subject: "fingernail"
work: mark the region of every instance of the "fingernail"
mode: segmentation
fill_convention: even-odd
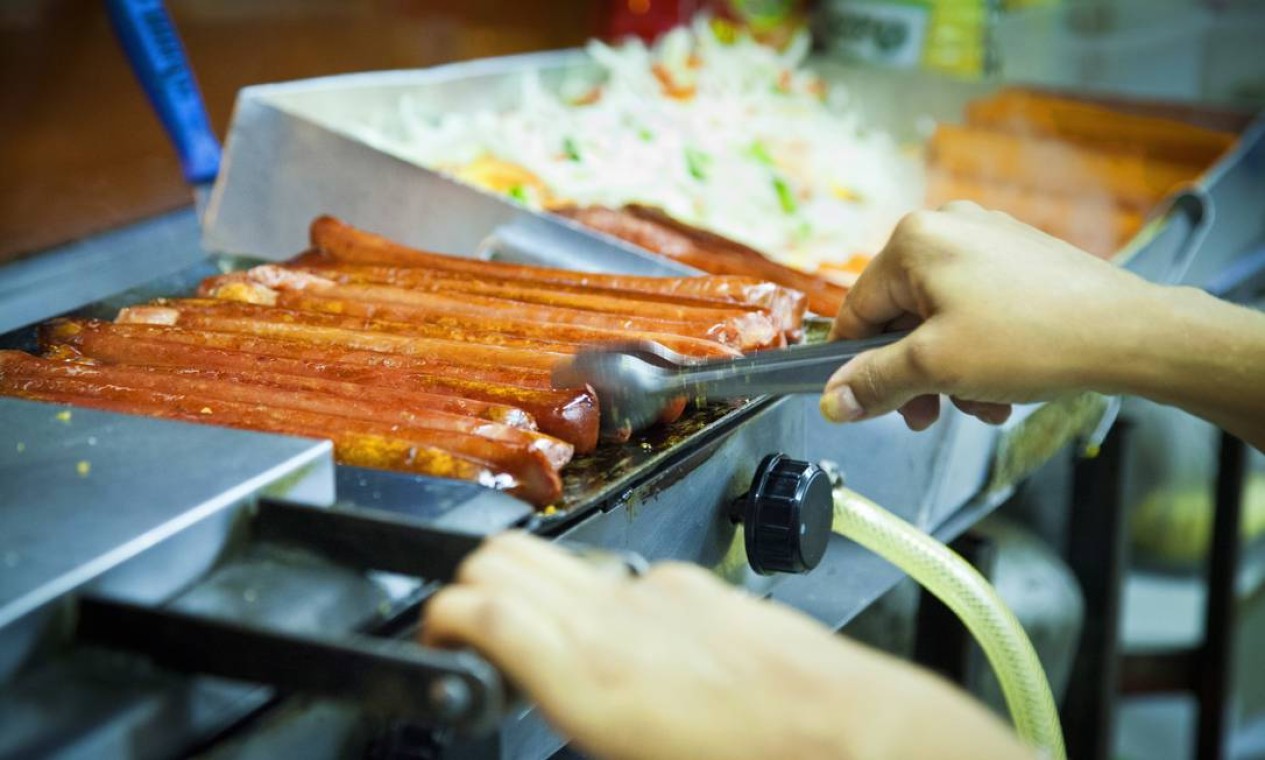
[[[821,400],[820,407],[824,416],[835,422],[849,422],[859,419],[864,413],[854,394],[849,387],[845,385],[834,391],[823,395]]]

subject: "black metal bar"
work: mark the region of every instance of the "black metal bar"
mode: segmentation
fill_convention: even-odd
[[[334,561],[361,569],[380,570],[446,583],[452,581],[461,562],[482,544],[485,536],[428,527],[408,518],[377,510],[336,510],[316,508],[279,501],[264,500],[259,503],[253,526],[255,537],[261,540],[312,549]],[[573,553],[578,558],[595,565],[616,567],[635,576],[649,569],[646,560],[636,553],[610,550],[559,540],[556,545]]]
[[[486,731],[497,725],[506,704],[505,689],[495,669],[475,654],[431,649],[402,641],[355,636],[336,639],[263,629],[167,609],[156,609],[110,600],[87,598],[80,600],[76,636],[79,641],[143,654],[162,667],[271,685],[285,691],[298,691],[354,700],[368,710],[454,728],[471,734]]]
[[[277,501],[263,500],[258,505],[253,527],[256,537],[265,541],[295,545],[315,550],[337,562],[363,569],[382,570],[442,582],[450,582],[459,565],[483,540],[482,536],[430,528],[391,513],[365,510],[356,511],[321,509]]]
[[[1231,674],[1235,623],[1237,616],[1237,579],[1240,561],[1242,502],[1247,451],[1244,442],[1222,431],[1220,441],[1212,541],[1209,550],[1204,635],[1195,682],[1195,690],[1199,706],[1199,718],[1197,736],[1197,757],[1218,760],[1226,756],[1226,743],[1229,726],[1227,704],[1232,684]]]
[[[1180,648],[1172,650],[1123,655],[1121,662],[1120,693],[1125,694],[1158,694],[1193,691],[1200,658],[1195,648]]]
[[[957,684],[965,684],[968,675],[973,639],[958,617],[942,602],[924,589],[920,593],[915,626],[914,661]],[[994,560],[994,545],[987,539],[968,531],[949,546],[983,574],[987,575]]]
[[[1118,636],[1125,549],[1121,487],[1122,451],[1129,424],[1122,419],[1107,433],[1097,457],[1077,462],[1074,479],[1067,548],[1068,563],[1078,580],[1085,598],[1085,624],[1073,668],[1062,716],[1069,757],[1093,760],[1108,757],[1113,734],[1116,692],[1120,666]]]

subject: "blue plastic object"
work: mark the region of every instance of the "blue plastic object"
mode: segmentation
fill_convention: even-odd
[[[218,172],[221,156],[220,144],[211,128],[201,95],[180,39],[162,0],[106,0],[106,7],[111,23],[135,73],[177,150],[186,179],[193,185],[212,181]]]

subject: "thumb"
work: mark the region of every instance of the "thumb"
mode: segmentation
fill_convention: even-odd
[[[926,373],[921,370],[922,364],[914,358],[915,344],[911,336],[893,344],[865,352],[850,360],[834,373],[827,383],[820,402],[822,414],[834,422],[847,422],[879,416],[898,409],[916,397],[933,391],[926,381]]]

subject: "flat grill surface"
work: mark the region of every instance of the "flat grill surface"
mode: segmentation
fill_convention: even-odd
[[[637,434],[624,444],[602,444],[591,454],[577,456],[562,470],[563,494],[553,508],[534,515],[524,523],[526,528],[547,534],[561,530],[593,511],[620,499],[632,489],[687,459],[691,454],[755,414],[766,402],[757,400],[692,407],[675,423],[656,426]],[[112,320],[121,308],[141,304],[165,297],[170,298],[194,295],[200,282],[209,276],[245,269],[263,263],[256,259],[217,255],[173,275],[164,277],[85,306],[68,316]],[[371,481],[352,501],[360,506],[375,506],[367,495],[382,491],[382,483],[393,489],[393,500],[434,501],[432,491],[442,492],[449,504],[442,499],[426,508],[419,504],[415,516],[433,520],[441,516],[445,506],[457,507],[456,494],[462,489],[435,489],[431,478],[340,466],[340,484],[354,484],[358,479]],[[36,325],[30,325],[0,336],[0,347],[37,352]],[[827,322],[805,319],[805,340],[823,340]],[[340,489],[340,495],[356,488]]]

